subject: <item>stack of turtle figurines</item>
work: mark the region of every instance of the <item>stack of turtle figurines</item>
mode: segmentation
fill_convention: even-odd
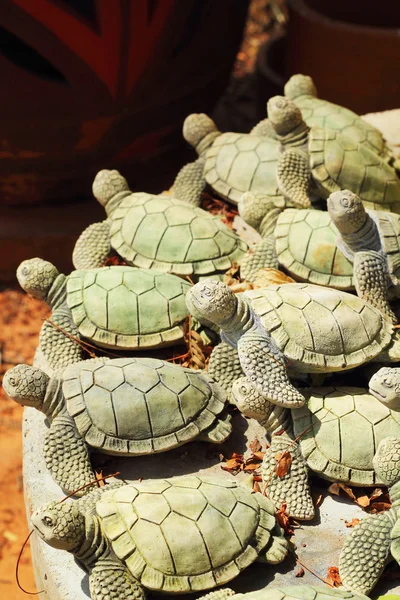
[[[145,600],[147,592],[173,594],[202,593],[201,600],[335,600],[366,600],[391,557],[400,563],[398,513],[400,490],[400,332],[398,323],[400,291],[400,166],[380,132],[349,110],[319,98],[311,77],[296,74],[286,84],[283,95],[268,100],[267,116],[248,133],[222,132],[207,114],[188,115],[182,133],[197,153],[197,159],[181,168],[169,193],[133,192],[118,170],[100,170],[93,183],[94,198],[105,208],[105,221],[91,224],[77,239],[72,258],[75,270],[64,276],[53,263],[37,257],[23,261],[16,272],[21,288],[46,303],[52,312],[42,325],[34,365],[18,364],[4,375],[3,386],[10,399],[44,414],[47,429],[42,428],[40,443],[45,465],[58,486],[72,498],[36,506],[31,519],[35,533],[50,546],[71,553],[88,572],[91,600]],[[315,519],[312,476],[345,486],[388,487],[392,503],[389,511],[365,516],[344,541],[339,564],[343,586],[335,590],[292,580],[294,548],[281,526],[283,507],[288,517],[305,522]],[[244,445],[245,418],[252,419],[266,447],[260,467],[260,485],[219,468],[228,443]],[[237,208],[241,217],[261,235],[254,246],[202,203],[205,187]],[[130,465],[139,481],[114,478],[102,487],[96,487],[98,453]],[[210,443],[205,464],[175,460],[178,446],[196,447],[196,442]],[[258,561],[269,575],[258,580],[255,566],[250,590],[242,572]],[[203,363],[190,362],[193,338],[204,348]],[[139,455],[154,466],[151,476],[134,471]],[[284,561],[286,571],[273,584],[275,566]],[[282,473],[277,468],[283,455],[291,457]],[[232,272],[240,268],[240,279],[231,286]],[[276,284],[266,277],[265,269],[274,271]]]

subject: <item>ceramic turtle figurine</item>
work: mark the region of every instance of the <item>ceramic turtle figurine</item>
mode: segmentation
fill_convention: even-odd
[[[108,218],[103,222],[90,225],[80,236],[73,251],[73,262],[76,269],[85,269],[101,267],[113,252],[117,253],[130,265],[145,268],[151,268],[184,276],[210,275],[228,270],[236,260],[238,263],[247,250],[247,244],[243,241],[217,217],[201,209],[170,196],[130,192],[126,179],[117,171],[102,170],[97,174],[93,184],[93,193],[96,198],[105,208]]]
[[[89,456],[88,447],[105,454],[132,456],[163,452],[193,440],[221,443],[231,434],[230,416],[221,415],[227,398],[223,389],[206,374],[153,358],[120,358],[116,359],[94,359],[73,364],[66,368],[63,373],[50,378],[40,369],[20,364],[6,372],[3,381],[3,386],[7,394],[21,405],[34,407],[44,413],[51,423],[44,444],[44,454],[47,467],[58,484],[64,489],[70,492],[95,479]]]
[[[316,194],[325,199],[333,192],[348,189],[359,195],[366,208],[390,211],[400,213],[400,182],[394,169],[378,155],[344,133],[314,126],[308,127],[303,120],[301,112],[294,102],[284,97],[276,96],[268,101],[268,116],[281,143],[281,153],[278,160],[276,176],[279,188],[284,197],[297,206],[307,207],[310,202],[310,194]]]
[[[246,378],[238,378],[232,388],[233,401],[245,416],[254,418],[261,422],[271,436],[271,441],[263,459],[262,472],[269,498],[279,507],[284,500],[287,504],[287,513],[297,519],[312,519],[315,513],[308,483],[308,469],[326,479],[356,486],[374,486],[385,485],[385,481],[376,476],[373,464],[373,457],[381,440],[389,436],[400,436],[400,369],[383,367],[371,378],[368,389],[358,387],[338,386],[321,387],[303,391],[308,403],[301,408],[290,411],[279,406],[275,406],[255,391]],[[277,457],[289,448],[292,461],[289,471],[283,476],[276,476]]]
[[[275,518],[275,506],[262,494],[240,486],[235,481],[203,476],[186,475],[169,479],[143,481],[108,490],[108,485],[74,502],[50,503],[33,514],[31,520],[35,531],[48,545],[71,552],[89,570],[89,585],[92,600],[111,600],[146,599],[146,590],[175,594],[213,589],[232,580],[243,570],[257,560],[274,565],[280,563],[287,555],[288,545]]]
[[[179,277],[157,271],[124,266],[118,266],[76,271],[67,276],[60,274],[54,265],[39,258],[22,261],[17,271],[17,278],[22,288],[29,294],[46,302],[53,311],[49,321],[45,321],[41,329],[39,346],[46,363],[53,370],[83,359],[85,352],[76,340],[87,340],[99,347],[118,350],[139,350],[166,346],[183,341],[185,320],[189,314],[184,300],[190,284]]]
[[[336,599],[351,600],[368,600],[367,596],[353,591],[341,588],[337,589],[320,586],[306,585],[298,585],[276,587],[271,585],[261,589],[246,593],[236,593],[229,588],[225,588],[211,592],[206,595],[199,598],[199,600],[226,600],[231,597],[234,600],[332,600]]]
[[[192,114],[185,119],[183,130],[184,139],[195,148],[199,156],[196,161],[188,164],[181,169],[174,182],[174,192],[180,197],[186,198],[194,204],[199,204],[203,190],[207,183],[217,195],[234,204],[238,204],[243,193],[249,191],[260,192],[282,208],[293,205],[284,200],[278,188],[276,180],[276,168],[279,152],[279,142],[274,139],[262,136],[238,133],[220,133],[211,118],[204,114]],[[202,183],[194,186],[194,181]]]
[[[300,210],[289,208],[278,214],[271,236],[269,225],[266,233],[261,222],[260,228],[253,222],[248,223],[256,227],[264,238],[252,248],[252,265],[257,261],[266,268],[275,268],[282,266],[295,280],[308,282],[344,290],[354,290],[352,261],[342,251],[337,245],[338,230],[332,222],[330,215],[325,211],[306,209]],[[241,265],[241,274],[243,278],[248,279],[247,273],[250,253],[243,258]],[[254,278],[253,269],[250,274],[250,282]]]
[[[345,586],[361,593],[369,594],[378,581],[386,565],[392,558],[400,564],[400,536],[399,517],[400,495],[400,438],[396,436],[387,438],[381,441],[373,461],[377,477],[385,482],[388,487],[392,503],[391,509],[384,512],[365,516],[346,538],[340,555],[339,568],[342,581]]]
[[[380,311],[352,294],[320,286],[296,283],[273,285],[268,288],[248,291],[236,296],[224,283],[208,280],[198,283],[187,292],[187,303],[190,311],[200,322],[202,318],[219,326],[222,333],[222,340],[237,349],[242,369],[254,387],[273,403],[292,408],[304,405],[304,396],[291,385],[287,373],[287,365],[299,373],[326,373],[351,369],[372,360],[385,362],[398,361],[400,357],[400,339],[398,333]]]

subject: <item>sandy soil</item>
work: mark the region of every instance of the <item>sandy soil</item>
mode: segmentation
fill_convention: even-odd
[[[23,409],[7,398],[1,386],[0,388],[0,556],[0,598],[7,600],[20,600],[28,598],[17,586],[15,572],[19,552],[28,532],[28,528],[23,497],[21,420]],[[29,297],[24,293],[16,289],[0,290],[0,321],[1,377],[8,368],[23,361],[31,364],[38,341],[38,334],[43,320],[48,314],[47,307],[42,303]],[[19,572],[21,585],[28,591],[34,592],[36,588],[33,574],[29,546],[25,550],[20,562]]]

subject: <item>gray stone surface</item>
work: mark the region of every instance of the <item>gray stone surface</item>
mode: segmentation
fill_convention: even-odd
[[[149,479],[179,475],[186,473],[206,472],[219,477],[230,478],[231,474],[221,469],[220,455],[229,456],[234,452],[244,453],[248,445],[256,436],[264,445],[263,430],[255,421],[244,418],[236,411],[233,417],[234,434],[223,446],[200,443],[191,443],[164,454],[127,459],[98,455],[94,457],[97,468],[108,473],[119,471],[124,479],[130,482],[139,478]],[[326,576],[328,567],[338,565],[339,554],[344,538],[352,530],[345,527],[345,520],[351,521],[353,517],[361,518],[365,515],[359,507],[341,498],[329,497],[323,491],[324,498],[314,522],[296,528],[293,540],[297,548],[297,554],[302,562],[322,577]],[[38,588],[46,592],[39,597],[51,600],[85,600],[89,597],[87,576],[70,554],[50,548],[33,534],[32,539],[32,549]],[[46,469],[41,451],[46,428],[43,416],[33,409],[25,408],[23,432],[24,440],[24,484],[28,519],[31,512],[48,501],[62,498],[63,494]],[[234,589],[242,592],[261,588],[270,583],[281,584],[316,583],[316,577],[307,571],[301,579],[295,577],[298,568],[292,555],[276,568],[261,564],[254,564],[229,585]],[[396,586],[391,582],[382,582],[375,590],[374,597],[389,590],[393,593],[400,593],[400,586]],[[314,488],[316,496],[322,491],[318,488]],[[190,597],[181,595],[182,599]]]

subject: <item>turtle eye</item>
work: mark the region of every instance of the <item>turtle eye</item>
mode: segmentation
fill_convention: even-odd
[[[53,520],[48,516],[44,516],[42,520],[42,521],[46,526],[51,527],[53,524]]]
[[[15,379],[12,377],[11,376],[8,380],[9,384],[14,387],[15,387],[17,383]]]
[[[29,274],[29,268],[25,266],[24,268],[23,266],[22,273],[25,277],[26,276]]]
[[[393,383],[388,378],[384,378],[382,382],[382,383],[385,387],[389,388],[389,389],[393,387]]]
[[[349,199],[347,197],[343,197],[341,201],[342,206],[346,207],[345,208],[349,207],[350,203]]]
[[[242,384],[240,387],[240,393],[244,395],[247,394],[248,390],[248,387],[246,385]]]

